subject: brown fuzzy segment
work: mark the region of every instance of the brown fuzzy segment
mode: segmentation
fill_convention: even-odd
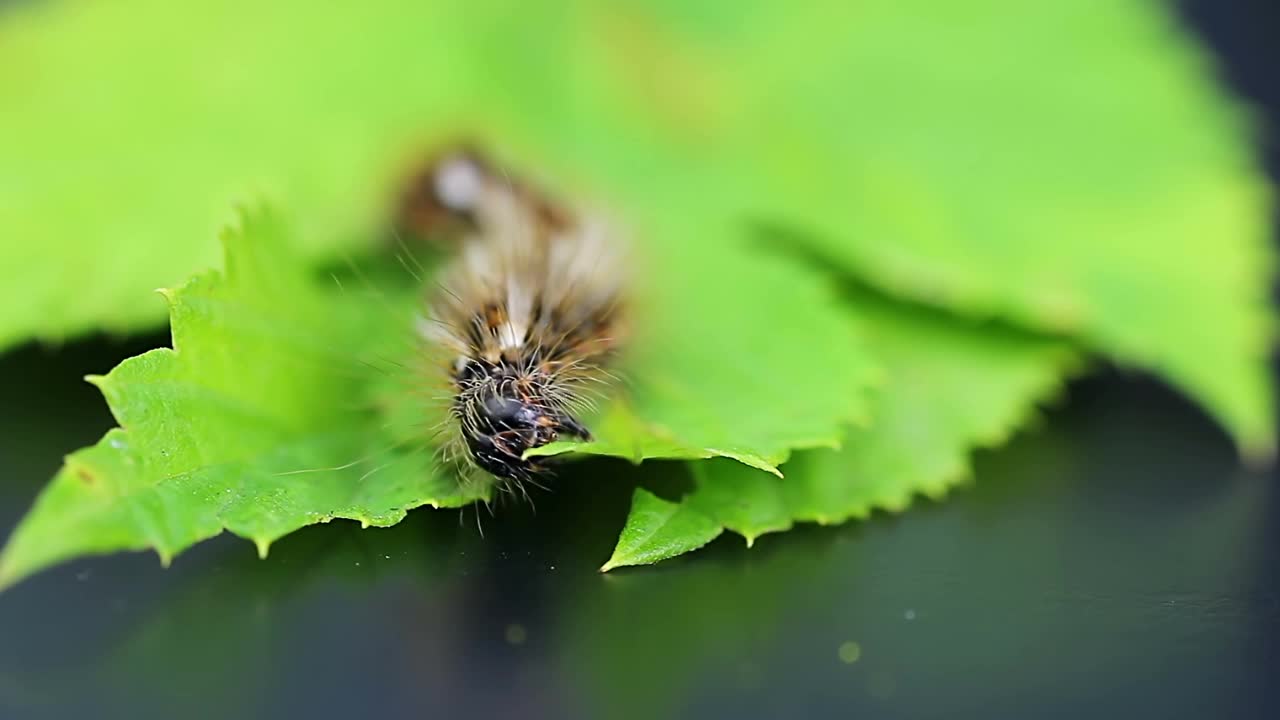
[[[424,334],[450,357],[449,377],[455,395],[449,412],[455,431],[445,449],[447,456],[468,461],[516,488],[544,470],[537,458],[524,459],[523,452],[564,437],[590,438],[590,434],[577,418],[610,377],[606,367],[621,343],[622,256],[613,231],[593,217],[573,213],[490,170],[492,166],[470,151],[443,155],[426,181],[435,192],[435,205],[467,220],[472,229],[462,235],[457,257],[445,271],[432,298]]]

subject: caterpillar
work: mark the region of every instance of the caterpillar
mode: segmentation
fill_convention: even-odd
[[[494,165],[473,149],[460,148],[441,154],[411,185],[402,205],[401,224],[417,234],[439,236],[444,228],[451,229],[453,258],[446,264],[428,301],[420,335],[443,356],[442,368],[449,391],[448,410],[441,429],[440,455],[469,478],[479,470],[496,480],[499,490],[525,492],[524,483],[541,486],[537,479],[549,472],[545,458],[524,456],[527,451],[560,439],[591,440],[592,434],[579,418],[616,380],[609,368],[623,342],[624,261],[615,232],[595,214],[572,210],[528,186],[494,172]]]

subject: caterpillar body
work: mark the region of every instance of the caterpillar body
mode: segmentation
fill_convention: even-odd
[[[473,151],[459,150],[443,154],[414,185],[400,219],[421,234],[438,234],[443,225],[454,229],[456,255],[441,273],[421,327],[425,339],[443,354],[450,397],[441,446],[442,457],[461,468],[465,478],[478,468],[497,480],[499,490],[523,490],[524,483],[540,485],[537,478],[547,473],[545,460],[524,453],[559,439],[591,439],[591,433],[579,418],[614,378],[608,369],[621,344],[623,329],[623,258],[615,234],[603,221],[587,213],[575,213],[526,186],[492,172],[492,165]]]

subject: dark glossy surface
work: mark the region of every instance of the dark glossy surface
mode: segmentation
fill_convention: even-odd
[[[462,712],[511,717],[710,717],[853,716],[1128,715],[1265,717],[1278,700],[1273,684],[1280,661],[1280,487],[1268,473],[1241,471],[1225,438],[1195,410],[1152,382],[1110,374],[1074,386],[1069,404],[1004,449],[978,456],[978,482],[944,502],[839,528],[808,527],[763,539],[749,551],[733,536],[669,565],[598,575],[625,513],[631,480],[626,465],[592,464],[568,478],[562,491],[541,498],[536,515],[517,509],[485,521],[485,538],[455,512],[419,511],[391,530],[362,530],[351,522],[311,528],[285,539],[261,562],[249,543],[227,537],[196,547],[163,571],[152,554],[75,561],[0,595],[0,717],[265,717],[383,713],[447,716]],[[106,420],[93,389],[67,383],[75,374],[106,368],[123,349],[95,344],[54,355],[31,349],[0,359],[0,395],[8,412],[0,436],[0,520],[8,527],[58,463],[64,443],[90,442]],[[857,643],[860,655],[850,664],[839,657],[844,643]]]

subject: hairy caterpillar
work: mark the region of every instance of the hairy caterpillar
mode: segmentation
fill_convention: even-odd
[[[418,233],[439,236],[443,228],[453,231],[455,256],[445,268],[429,301],[420,334],[443,355],[450,397],[440,454],[469,476],[475,467],[497,479],[499,490],[519,490],[547,471],[543,459],[524,457],[525,452],[562,438],[591,439],[591,433],[578,418],[613,377],[607,368],[619,348],[622,332],[623,260],[616,237],[604,223],[587,213],[575,213],[526,186],[494,173],[493,166],[474,151],[460,149],[442,154],[412,185],[402,204],[401,224]]]

